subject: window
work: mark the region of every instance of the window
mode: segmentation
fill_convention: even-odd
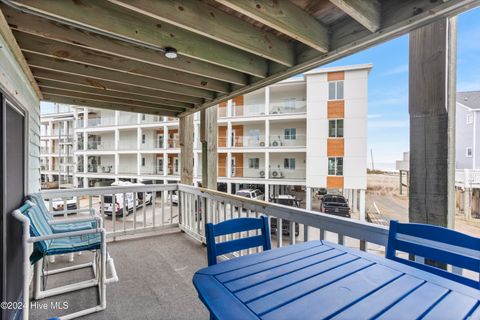
[[[343,175],[343,158],[341,157],[331,157],[333,158],[328,158],[328,175],[336,176],[340,176]]]
[[[142,114],[142,116],[141,120],[144,121],[146,120],[146,114]]]
[[[329,83],[329,100],[339,100],[344,99],[344,85],[343,81],[332,81],[330,82]]]
[[[288,128],[284,129],[284,139],[287,140],[296,140],[296,128]]]
[[[145,157],[142,157],[141,163],[142,167],[145,167],[146,160]]]
[[[471,157],[473,156],[473,152],[472,147],[467,147],[466,150],[466,157]]]
[[[343,132],[344,122],[342,119],[338,119],[336,120],[329,120],[329,137],[339,137],[337,138],[343,137]]]
[[[145,144],[146,142],[146,135],[144,134],[142,134],[142,139],[141,137],[142,141],[142,144]]]
[[[293,158],[285,158],[284,161],[284,169],[288,169],[292,170],[295,169],[295,160],[297,159]]]
[[[466,124],[468,125],[473,123],[473,114],[471,113],[469,113],[466,118]]]
[[[259,158],[249,158],[248,163],[248,167],[251,169],[259,169]]]

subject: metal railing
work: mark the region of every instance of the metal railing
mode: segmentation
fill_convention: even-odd
[[[103,224],[107,231],[107,237],[114,238],[121,236],[138,234],[167,228],[178,227],[178,202],[175,195],[177,188],[176,183],[166,185],[138,185],[126,186],[47,190],[41,192],[48,208],[52,211],[57,201],[63,201],[63,206],[58,206],[62,210],[56,211],[56,215],[67,217],[69,208],[93,208],[103,218]]]
[[[330,215],[318,212],[257,200],[241,197],[217,191],[179,184],[178,189],[179,213],[179,227],[185,232],[199,241],[205,242],[205,222],[218,223],[229,219],[241,217],[257,217],[264,214],[270,218],[272,236],[272,247],[282,247],[288,244],[318,239],[325,240],[360,249],[364,251],[368,249],[383,255],[388,237],[388,228],[378,225]],[[239,256],[247,252],[238,252]]]
[[[383,253],[388,237],[388,228],[382,226],[293,207],[241,197],[217,191],[180,184],[168,184],[164,185],[140,185],[52,190],[41,191],[48,206],[53,209],[53,202],[63,198],[65,209],[75,206],[79,208],[95,208],[104,221],[108,237],[116,237],[167,228],[178,227],[192,237],[205,243],[205,222],[217,223],[236,217],[257,217],[261,215],[267,215],[271,221],[272,237],[272,246],[280,247],[294,243],[317,239],[324,239],[364,250],[368,248]],[[67,212],[57,211],[58,215],[67,216]]]

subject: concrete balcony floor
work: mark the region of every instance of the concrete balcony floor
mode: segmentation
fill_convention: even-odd
[[[107,309],[79,319],[141,319],[145,320],[170,319],[209,319],[209,313],[198,298],[196,291],[192,283],[193,274],[199,269],[207,265],[206,250],[204,246],[187,235],[176,230],[155,236],[111,242],[108,245],[108,251],[114,260],[119,278],[118,283],[107,284]],[[90,307],[97,304],[98,292],[96,288],[89,288],[83,290],[31,302],[47,303],[47,310],[31,309],[31,320],[46,319],[53,316],[58,316]],[[92,276],[91,268],[56,275],[52,275],[47,278],[47,288],[87,279]],[[49,263],[50,269],[71,265],[66,256],[58,257],[55,263]],[[56,301],[63,303],[68,301],[68,310],[54,310],[50,309],[50,303]],[[92,257],[92,253],[84,253],[80,255],[75,255],[75,263],[88,262]]]

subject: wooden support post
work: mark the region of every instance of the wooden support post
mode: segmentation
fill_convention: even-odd
[[[454,140],[454,132],[451,131],[452,109],[455,109],[455,85],[452,81],[455,71],[455,47],[456,20],[442,19],[418,29],[410,33],[409,66],[409,102],[410,124],[410,164],[411,180],[409,184],[409,221],[452,227],[453,215],[454,210],[449,209],[454,201],[451,197],[451,190],[454,180],[454,171],[450,168],[453,155],[449,147]]]
[[[191,185],[193,184],[193,143],[194,139],[193,134],[194,129],[193,120],[194,115],[193,114],[180,118],[179,124],[180,144],[181,154],[180,152],[181,172],[181,183]],[[168,160],[165,157],[164,162]]]
[[[202,146],[202,187],[217,190],[217,116],[217,107],[212,107],[201,111],[200,122],[200,139]]]

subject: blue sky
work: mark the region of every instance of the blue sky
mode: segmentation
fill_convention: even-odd
[[[337,66],[355,64],[372,63],[373,67],[369,79],[369,111],[368,140],[369,150],[373,149],[374,160],[377,166],[387,168],[383,163],[393,163],[402,157],[402,151],[409,151],[409,125],[408,102],[408,34],[401,37],[332,63],[326,66]],[[457,91],[463,91],[480,90],[480,8],[464,13],[458,17],[458,54],[457,77]],[[369,168],[371,163],[369,158]]]

